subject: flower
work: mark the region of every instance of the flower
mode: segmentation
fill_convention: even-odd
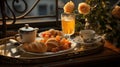
[[[78,8],[79,13],[82,14],[86,15],[87,14],[90,12],[90,5],[86,4],[88,3],[81,2],[83,3],[79,3]]]
[[[115,6],[115,7],[112,11],[112,15],[117,18],[120,18],[120,6]]]
[[[71,1],[70,1],[66,3],[64,7],[65,8],[63,8],[65,13],[72,13],[74,9],[75,6],[73,2]]]

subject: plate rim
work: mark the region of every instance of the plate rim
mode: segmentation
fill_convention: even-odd
[[[20,48],[20,46],[23,46],[21,45],[19,46],[19,49],[25,53],[33,55],[38,55],[42,56],[53,55],[63,53],[68,52],[72,50],[74,50],[74,49],[77,45],[78,44],[73,41],[69,41],[72,43],[71,46],[72,44],[71,48],[65,50],[61,50],[56,52],[45,52],[41,53],[43,52],[39,53],[29,52],[24,50],[23,48]]]

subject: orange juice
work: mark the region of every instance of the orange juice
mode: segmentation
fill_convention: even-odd
[[[62,19],[62,30],[64,34],[72,35],[74,33],[75,29],[75,19],[68,20]]]

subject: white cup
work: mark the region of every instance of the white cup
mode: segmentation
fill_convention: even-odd
[[[80,32],[80,36],[83,41],[92,41],[90,40],[94,39],[95,35],[95,31],[93,30],[81,30]]]

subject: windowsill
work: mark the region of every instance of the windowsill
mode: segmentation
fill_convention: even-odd
[[[39,18],[35,18],[33,19],[20,19],[15,22],[15,24],[20,24],[31,23],[35,23],[48,22],[53,22],[57,20],[54,18],[41,18],[43,19]],[[10,20],[5,23],[9,25],[12,24],[13,21],[11,20]],[[0,22],[0,25],[2,25],[2,22]],[[60,20],[60,19],[59,18],[59,20]]]

